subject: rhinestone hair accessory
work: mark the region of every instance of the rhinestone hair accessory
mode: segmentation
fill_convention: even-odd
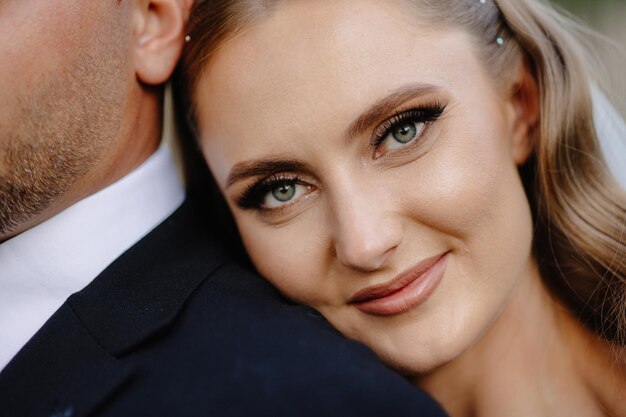
[[[499,46],[503,46],[505,42],[505,38],[502,36],[498,36],[497,38],[496,36],[495,43]],[[493,0],[494,6],[499,9],[498,10],[499,14],[502,15],[497,4],[495,0]],[[481,5],[485,5],[487,2],[487,0],[479,0],[479,2]]]

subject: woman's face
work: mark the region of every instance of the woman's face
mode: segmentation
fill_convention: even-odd
[[[471,346],[499,315],[530,263],[531,214],[516,167],[527,157],[527,129],[517,95],[498,91],[479,61],[468,35],[448,29],[439,32],[419,24],[408,9],[385,2],[355,0],[287,2],[223,46],[201,78],[196,97],[203,152],[233,212],[248,252],[261,274],[292,299],[316,308],[341,332],[370,346],[389,364],[406,373],[426,372],[456,357]]]

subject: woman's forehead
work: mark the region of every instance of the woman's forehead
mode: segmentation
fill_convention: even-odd
[[[418,22],[416,18],[391,3],[372,2],[367,0],[342,0],[335,3],[323,1],[325,7],[320,7],[319,1],[307,2],[301,1],[287,2],[268,17],[263,18],[223,45],[208,64],[208,78],[235,91],[245,91],[275,84],[305,86],[322,80],[326,83],[335,80],[349,83],[356,76],[376,78],[390,72],[395,68],[410,65],[411,58],[422,54],[421,60],[432,65],[434,56],[445,56],[450,49],[442,35],[455,33],[449,29],[433,29]],[[229,83],[223,83],[223,75],[230,75]]]
[[[365,94],[368,86],[386,89],[413,82],[435,84],[451,77],[468,64],[470,40],[462,33],[450,30],[437,32],[426,28],[412,27],[405,23],[399,23],[398,17],[376,5],[362,7],[361,14],[347,10],[342,13],[315,13],[312,8],[311,19],[302,19],[296,7],[307,2],[290,2],[293,6],[283,13],[277,12],[270,17],[261,21],[224,45],[213,58],[199,84],[199,89],[207,91],[208,103],[199,103],[198,108],[203,108],[205,104],[223,105],[225,101],[238,100],[235,104],[239,109],[254,101],[255,105],[284,102],[286,109],[293,109],[292,101],[301,102],[307,98],[323,99],[344,95],[352,100]]]

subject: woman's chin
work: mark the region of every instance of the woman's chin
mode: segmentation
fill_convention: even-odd
[[[387,366],[412,379],[427,375],[457,361],[473,348],[492,322],[495,314],[491,309],[467,308],[461,310],[465,313],[448,309],[434,308],[439,304],[435,303],[431,306],[427,306],[422,310],[394,317],[380,318],[349,309],[326,311],[320,309],[323,315],[346,337],[362,343],[370,348]]]
[[[411,380],[415,380],[422,376],[429,374],[433,372],[453,359],[453,357],[449,357],[445,358],[440,356],[427,358],[424,357],[416,358],[411,355],[401,356],[403,355],[389,355],[379,354],[378,356],[385,365]]]
[[[434,372],[460,357],[469,346],[463,346],[447,345],[443,347],[433,347],[430,349],[424,346],[418,349],[409,347],[397,348],[391,351],[382,349],[375,346],[370,346],[381,360],[389,367],[395,370],[409,379],[414,380]]]
[[[458,358],[472,346],[481,331],[469,332],[469,328],[462,329],[450,329],[443,331],[439,329],[425,332],[421,329],[411,328],[405,328],[398,332],[391,332],[390,326],[384,331],[376,330],[360,332],[353,327],[350,331],[337,326],[346,337],[362,343],[367,346],[390,368],[409,378],[414,379],[433,372]]]

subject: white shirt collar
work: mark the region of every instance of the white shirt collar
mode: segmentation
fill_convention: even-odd
[[[45,222],[5,242],[0,245],[0,371],[70,295],[84,288],[111,263],[175,211],[183,202],[185,194],[170,151],[163,145],[139,167],[115,183],[82,200]]]

